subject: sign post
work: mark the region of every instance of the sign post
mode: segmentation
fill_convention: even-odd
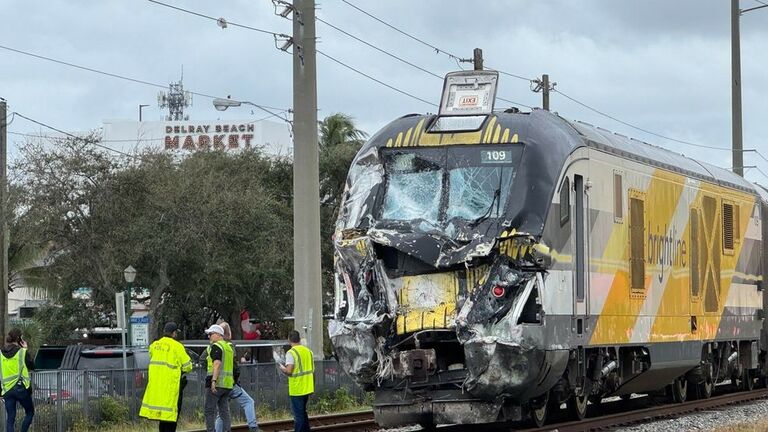
[[[121,332],[122,348],[123,364],[124,386],[124,397],[127,393],[128,384],[127,373],[127,362],[126,339],[126,331],[127,329],[126,320],[125,297],[124,292],[119,292],[115,294],[116,308],[117,324]]]

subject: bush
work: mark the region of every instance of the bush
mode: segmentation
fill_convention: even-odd
[[[128,422],[129,416],[129,402],[124,398],[119,398],[104,396],[95,401],[90,401],[90,405],[93,410],[92,412],[98,412],[97,418],[100,418],[102,424],[115,424]]]
[[[340,388],[332,392],[329,391],[321,393],[311,400],[309,407],[313,413],[326,414],[351,410],[363,407],[362,406],[362,402],[349,393],[346,389]]]

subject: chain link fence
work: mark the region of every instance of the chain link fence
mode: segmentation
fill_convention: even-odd
[[[37,432],[63,432],[81,425],[96,425],[106,422],[137,420],[147,381],[147,369],[113,370],[59,370],[32,372],[33,398],[35,405],[35,415],[31,430]],[[278,369],[274,363],[242,364],[239,384],[254,398],[257,409],[264,405],[272,410],[290,410],[287,379]],[[315,395],[344,389],[353,397],[362,400],[365,394],[341,369],[335,360],[315,361]],[[205,368],[197,367],[187,375],[187,385],[184,390],[182,410],[180,420],[203,421],[203,410],[205,394]],[[232,400],[231,410],[233,422],[244,422],[243,413],[238,404]],[[17,411],[17,428],[25,414],[20,405]],[[4,429],[5,411],[3,405],[1,423]]]

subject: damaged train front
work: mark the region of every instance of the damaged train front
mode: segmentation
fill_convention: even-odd
[[[547,337],[544,324],[546,306],[542,300],[548,262],[546,246],[539,244],[536,237],[509,227],[508,202],[520,157],[521,145],[495,145],[496,162],[487,164],[482,144],[423,149],[382,149],[372,146],[361,151],[351,169],[335,235],[335,316],[328,329],[340,364],[362,387],[376,391],[374,408],[377,420],[382,425],[409,424],[486,423],[502,420],[520,420],[528,400],[541,394],[554,384],[548,371],[562,359],[553,359],[545,348]]]

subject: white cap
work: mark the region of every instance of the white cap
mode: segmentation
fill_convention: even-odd
[[[215,324],[210,326],[211,327],[204,331],[206,332],[204,333],[209,334],[216,333],[222,336],[225,334],[223,328],[219,325]]]

